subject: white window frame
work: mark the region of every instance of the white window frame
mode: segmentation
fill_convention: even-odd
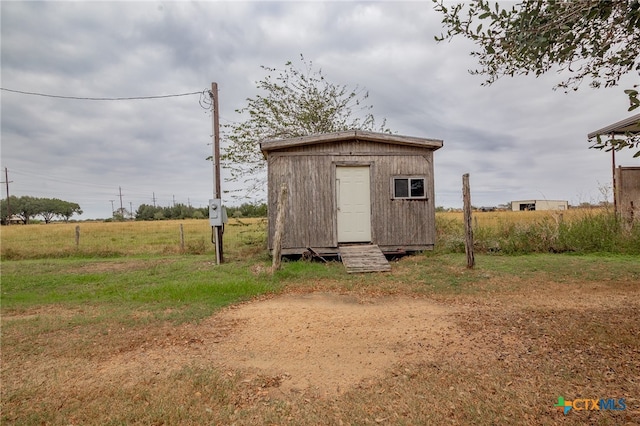
[[[414,175],[400,175],[391,177],[391,199],[410,200],[427,200],[427,181],[426,176]],[[411,196],[411,180],[422,180],[423,184],[424,194],[421,196]],[[407,180],[408,188],[408,196],[404,197],[398,196],[396,194],[396,185],[395,187],[396,180]]]

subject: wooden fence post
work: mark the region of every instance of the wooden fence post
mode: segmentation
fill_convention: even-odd
[[[277,202],[277,211],[274,236],[272,257],[273,261],[271,271],[273,273],[281,267],[281,252],[282,242],[286,212],[287,196],[287,186],[285,182],[281,186],[280,193]]]
[[[463,175],[463,207],[465,231],[465,249],[467,264],[467,268],[473,268],[475,264],[474,254],[473,239],[472,219],[470,190],[469,179],[469,173]]]
[[[80,226],[78,225],[76,225],[75,230],[75,237],[76,249],[80,248],[79,247],[80,237]]]
[[[180,240],[181,252],[184,253],[185,249],[184,232],[183,228],[183,224],[181,224],[179,225],[180,233]]]

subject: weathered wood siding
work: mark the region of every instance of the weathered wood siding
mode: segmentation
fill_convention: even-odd
[[[640,220],[640,167],[618,167],[616,170],[616,197],[618,214],[624,219],[629,221],[634,220]]]
[[[357,141],[331,143],[294,147],[270,152],[268,157],[269,201],[269,249],[274,229],[278,190],[283,182],[287,183],[289,190],[287,222],[283,243],[283,250],[316,247],[328,248],[337,246],[335,182],[335,168],[341,166],[370,166],[372,243],[384,248],[399,248],[420,250],[428,248],[435,243],[435,214],[433,176],[433,150],[416,147]],[[392,199],[391,185],[393,175],[414,175],[425,176],[427,200],[408,200]]]
[[[334,221],[335,201],[331,195],[333,184],[329,168],[320,166],[315,156],[299,156],[293,157],[277,155],[271,155],[268,161],[269,173],[268,211],[269,215],[269,248],[271,248],[271,240],[274,230],[278,191],[282,183],[286,183],[289,191],[287,216],[282,248],[331,247],[335,237]]]

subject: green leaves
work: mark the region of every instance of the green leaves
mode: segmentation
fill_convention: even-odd
[[[628,111],[632,111],[639,107],[640,105],[640,101],[638,98],[638,91],[633,89],[629,89],[624,91],[624,93],[628,95],[630,103],[630,107],[629,107]]]
[[[640,134],[629,132],[625,134],[617,137],[612,137],[604,138],[600,135],[598,135],[593,143],[589,148],[602,150],[606,152],[609,152],[613,150],[618,151],[625,149],[639,149],[632,157],[636,158],[640,157]]]
[[[3,222],[9,219],[9,216],[18,216],[26,224],[33,218],[39,215],[48,223],[56,216],[66,221],[70,219],[73,214],[82,214],[82,210],[78,204],[57,199],[43,198],[39,198],[28,196],[15,197],[11,195],[8,200],[3,198],[0,203],[0,215]]]
[[[471,72],[487,76],[486,84],[491,84],[501,77],[534,73],[539,76],[555,66],[561,71],[568,71],[570,76],[555,87],[575,89],[586,79],[592,87],[615,86],[622,76],[634,68],[638,70],[640,51],[640,7],[633,1],[604,2],[596,0],[562,1],[525,0],[515,4],[509,9],[496,2],[478,0],[465,5],[459,4],[454,7],[446,8],[443,0],[434,0],[436,11],[440,12],[446,32],[436,39],[440,41],[460,36],[473,40],[481,49],[471,54],[478,58],[481,68]]]
[[[371,111],[372,107],[364,102],[368,96],[368,92],[361,87],[350,88],[329,82],[320,69],[315,69],[311,61],[307,61],[300,54],[301,68],[297,68],[291,61],[286,61],[284,69],[261,66],[268,74],[256,84],[261,93],[255,97],[247,99],[247,105],[236,112],[244,116],[244,121],[226,125],[223,130],[226,143],[223,147],[222,162],[232,171],[232,180],[245,182],[244,191],[250,193],[260,191],[265,183],[264,172],[266,164],[259,148],[259,142],[274,139],[282,139],[354,129],[389,132],[385,127],[385,121],[378,127]]]
[[[522,0],[509,8],[503,8],[502,3],[480,0],[447,8],[443,5],[446,0],[433,0],[436,11],[440,12],[446,32],[435,40],[442,41],[461,36],[474,41],[480,49],[470,54],[478,59],[480,68],[469,72],[487,77],[483,85],[490,85],[503,76],[525,75],[532,73],[538,76],[554,69],[569,76],[554,87],[576,91],[584,80],[589,80],[589,86],[595,88],[616,86],[623,75],[633,70],[640,72],[640,1],[604,1],[596,0],[566,1]],[[628,135],[622,139],[597,140],[590,148],[609,150],[629,148],[640,148],[640,141],[637,135]],[[630,103],[628,111],[636,110],[640,105],[636,88],[625,91]],[[634,156],[640,157],[640,150]]]

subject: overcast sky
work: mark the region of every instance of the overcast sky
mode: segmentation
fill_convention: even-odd
[[[1,85],[6,89],[74,97],[138,97],[201,92],[218,82],[221,124],[244,120],[235,110],[246,105],[246,99],[259,94],[255,83],[267,74],[259,66],[282,67],[289,60],[299,63],[300,53],[317,65],[332,83],[367,88],[376,119],[386,118],[389,129],[399,134],[444,140],[444,147],[435,154],[435,189],[437,206],[461,207],[461,174],[471,173],[472,204],[485,207],[519,199],[562,199],[574,204],[602,201],[602,188],[611,187],[611,155],[588,148],[586,134],[631,115],[623,90],[638,82],[638,75],[628,75],[618,88],[593,90],[584,85],[578,92],[568,94],[551,89],[563,76],[505,78],[490,87],[481,87],[484,78],[467,73],[477,65],[469,54],[474,45],[462,39],[449,43],[436,43],[433,38],[443,30],[431,2],[121,2],[1,2]],[[175,202],[205,207],[212,193],[212,164],[204,159],[211,154],[211,119],[196,95],[149,100],[113,101],[72,100],[1,92],[1,166],[9,171],[10,195],[56,198],[79,203],[86,218],[110,218],[112,206],[119,208],[121,187],[123,207],[136,209],[142,203],[169,206]],[[630,152],[617,155],[618,165],[640,165]],[[246,200],[224,196],[225,203],[236,205]],[[223,181],[223,191],[236,187]]]

